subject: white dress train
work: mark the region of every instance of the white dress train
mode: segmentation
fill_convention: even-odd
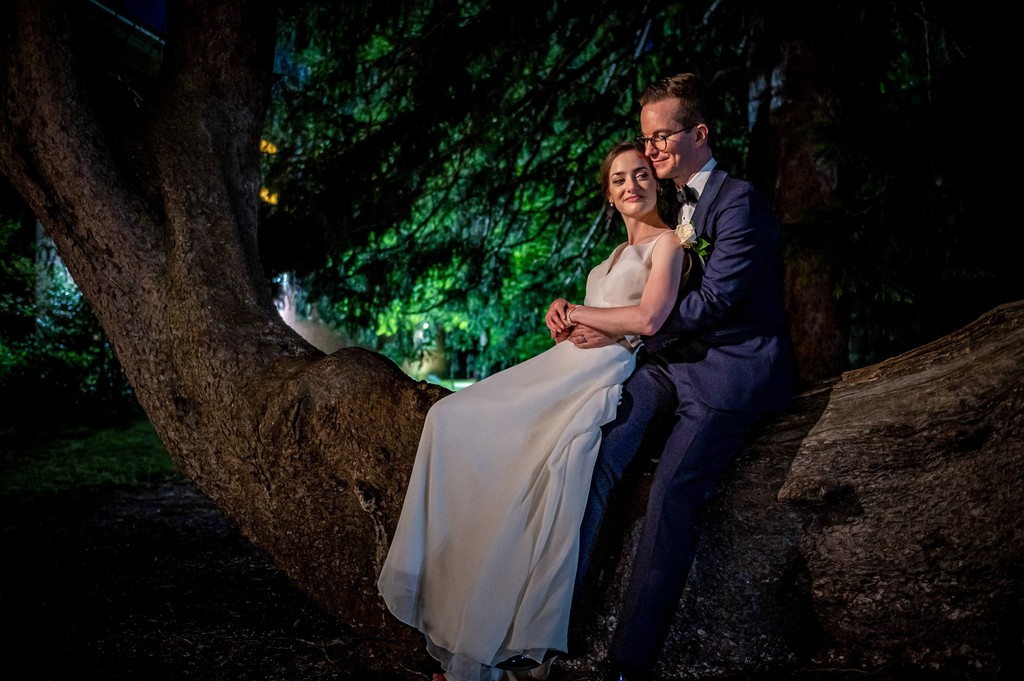
[[[540,661],[548,650],[567,651],[568,619],[578,554],[578,535],[601,438],[601,426],[614,418],[623,382],[634,369],[636,337],[599,349],[579,349],[568,341],[437,401],[427,415],[397,529],[377,583],[381,594],[394,616],[424,633],[429,651],[440,663],[451,681],[497,681],[504,673],[493,666],[517,653]],[[640,245],[622,244],[587,276],[586,306],[637,305],[649,274],[655,239]]]

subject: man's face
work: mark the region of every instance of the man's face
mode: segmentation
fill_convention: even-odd
[[[677,117],[679,110],[678,100],[670,98],[648,104],[641,109],[640,122],[643,136],[647,138],[645,152],[652,162],[655,171],[660,179],[671,179],[681,187],[704,163],[701,163],[694,168],[697,158],[694,135],[696,127],[683,128]]]

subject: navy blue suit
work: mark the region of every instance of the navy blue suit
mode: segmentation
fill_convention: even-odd
[[[767,414],[784,410],[792,398],[795,370],[784,307],[780,227],[768,205],[750,184],[715,168],[706,183],[692,218],[697,234],[708,239],[713,247],[704,267],[695,257],[690,279],[681,288],[677,306],[660,330],[644,341],[636,371],[625,384],[616,419],[605,426],[581,533],[580,561],[575,589],[579,592],[613,487],[622,477],[650,431],[658,434],[664,449],[643,452],[658,459],[637,551],[608,657],[615,662],[643,670],[651,669],[669,630],[696,552],[698,511],[710,499],[721,476],[741,450],[755,422]]]

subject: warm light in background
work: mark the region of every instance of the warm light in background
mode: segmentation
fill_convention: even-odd
[[[278,193],[271,193],[268,188],[264,187],[260,191],[259,196],[263,201],[272,205],[278,205]],[[260,144],[260,151],[269,154],[276,154],[278,150],[276,145],[264,139],[261,139]]]

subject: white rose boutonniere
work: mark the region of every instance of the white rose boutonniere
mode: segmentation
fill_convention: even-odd
[[[711,246],[710,242],[702,236],[698,239],[696,236],[696,231],[692,222],[680,223],[674,230],[680,242],[684,248],[692,250],[698,257],[703,265],[705,265],[707,258],[710,254]]]

